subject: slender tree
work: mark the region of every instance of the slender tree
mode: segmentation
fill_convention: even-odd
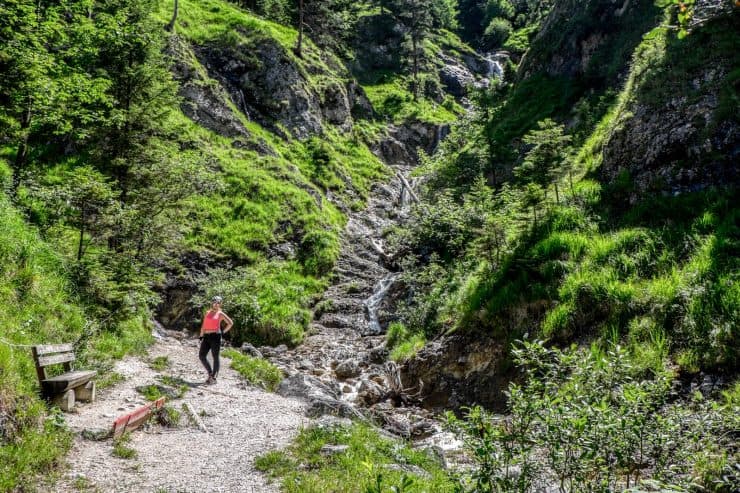
[[[174,29],[178,14],[178,10],[179,4],[178,0],[174,0],[174,3],[173,14],[169,23],[165,26],[165,30],[171,33]]]

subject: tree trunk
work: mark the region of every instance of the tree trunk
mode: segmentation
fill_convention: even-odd
[[[302,58],[302,45],[304,25],[304,0],[299,0],[299,30],[297,44],[295,51],[296,55],[300,58]]]
[[[570,169],[568,173],[571,193],[574,198],[575,196],[572,172]]]
[[[21,171],[25,166],[27,160],[29,132],[32,114],[31,111],[31,99],[29,96],[26,109],[22,114],[20,120],[20,127],[21,133],[20,140],[14,163],[14,169],[12,185],[12,192],[14,196],[20,182]]]
[[[169,32],[173,31],[178,14],[178,0],[174,0],[174,5],[173,14],[171,19],[169,23],[165,26],[165,30]]]
[[[559,204],[559,190],[556,182],[553,183],[555,194],[556,200],[556,204]]]
[[[84,208],[81,213],[79,233],[79,237],[77,257],[77,261],[80,262],[83,255],[84,226],[85,219],[84,214]]]
[[[417,41],[416,36],[412,36],[413,63],[413,97],[415,102],[418,98],[418,64]]]

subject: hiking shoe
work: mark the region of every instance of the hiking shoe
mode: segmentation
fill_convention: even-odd
[[[217,378],[216,376],[212,376],[211,379],[211,384],[216,384],[217,382]]]
[[[215,383],[215,380],[213,376],[209,376],[207,380],[205,382],[206,385],[211,385]]]

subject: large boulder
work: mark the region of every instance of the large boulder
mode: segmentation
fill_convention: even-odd
[[[430,343],[400,367],[403,387],[413,393],[418,392],[424,406],[430,409],[458,409],[464,406],[479,404],[494,409],[501,410],[505,407],[506,399],[504,393],[512,376],[506,364],[504,343],[494,338],[479,334],[449,335]]]

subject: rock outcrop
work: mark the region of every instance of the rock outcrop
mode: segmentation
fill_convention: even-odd
[[[512,376],[510,368],[506,364],[506,344],[491,337],[479,334],[464,334],[444,337],[427,345],[401,367],[401,375],[404,388],[417,392],[424,406],[431,409],[454,409],[475,404],[483,405],[491,409],[502,410],[506,402],[504,392]]]
[[[635,201],[649,193],[677,194],[715,187],[731,187],[740,183],[740,173],[737,166],[740,155],[740,126],[737,103],[731,95],[737,90],[731,74],[740,61],[731,39],[740,27],[738,17],[720,15],[709,21],[682,41],[672,37],[654,40],[655,48],[636,55],[648,58],[650,71],[633,73],[627,99],[614,119],[603,144],[603,160],[599,172],[602,180],[609,183],[630,179],[629,200]]]

